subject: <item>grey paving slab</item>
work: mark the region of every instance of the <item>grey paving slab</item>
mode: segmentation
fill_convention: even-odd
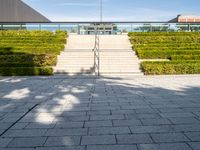
[[[106,120],[108,121],[86,121],[84,125],[84,127],[111,127],[112,125],[112,121],[110,120]]]
[[[18,148],[14,147],[16,148],[0,148],[0,150],[35,150],[35,148]]]
[[[193,150],[185,143],[169,143],[165,144],[167,143],[163,143],[161,144],[139,144],[138,147],[139,150]]]
[[[81,136],[64,136],[62,137],[48,137],[47,141],[46,141],[44,146],[48,146],[50,147],[55,146],[53,147],[59,146],[57,147],[66,146],[74,146],[72,145],[76,146],[77,144],[77,147],[80,143]]]
[[[170,121],[174,124],[200,124],[200,121],[198,119],[189,117],[186,117],[182,118],[169,118]]]
[[[85,128],[75,128],[73,129],[49,129],[45,135],[46,136],[63,136],[67,135],[65,136],[70,135],[75,135],[73,136],[78,135],[87,135],[87,130],[89,129]]]
[[[72,128],[82,128],[84,125],[84,121],[80,122],[67,122],[63,121],[61,122],[57,122],[54,128],[59,128],[57,129],[61,128],[59,129]]]
[[[189,142],[189,144],[193,149],[194,150],[199,150],[200,148],[200,142]]]
[[[143,125],[148,125],[146,126],[151,125],[166,125],[173,124],[167,119],[141,119],[141,121]]]
[[[101,135],[105,134],[103,135],[107,134],[111,135],[118,134],[126,134],[131,133],[129,128],[127,127],[99,127],[97,128],[89,128],[89,133],[87,134],[92,135]]]
[[[117,137],[117,140],[118,144],[131,144],[146,143],[152,143],[152,141],[149,135],[147,134],[134,134],[130,135],[129,134],[125,135],[119,135],[115,136]]]
[[[125,119],[124,115],[94,115],[90,117],[90,120],[112,120]]]
[[[7,146],[12,140],[12,138],[0,138],[0,148],[7,147]]]
[[[4,137],[37,137],[44,136],[47,131],[46,129],[23,129],[25,130],[21,129],[23,130],[10,130],[6,132],[3,136]]]
[[[192,150],[190,149],[199,150],[199,138],[200,126],[199,122],[200,102],[198,99],[200,95],[200,75],[194,76],[137,76],[133,77],[129,76],[107,77],[96,78],[56,76],[52,77],[16,77],[0,78],[0,134],[6,131],[0,138],[0,150],[3,149],[21,150],[25,149],[30,150],[34,149],[39,150],[108,150],[112,149],[121,150],[136,150],[137,148],[143,150]],[[25,112],[29,112],[22,119],[15,123]],[[28,110],[37,103],[38,105],[32,110]],[[5,130],[14,125],[7,131]]]
[[[36,147],[43,146],[44,142],[45,144],[46,138],[47,137],[34,137],[32,138],[15,138],[9,143],[8,147],[12,147],[15,148],[19,147],[23,148],[28,147]]]
[[[113,120],[114,127],[115,126],[136,126],[139,125],[137,126],[142,125],[141,121],[137,119],[131,119],[129,120]]]
[[[66,146],[64,147],[38,147],[34,150],[85,150],[85,146]]]
[[[165,133],[174,132],[173,128],[172,128],[168,125],[154,125],[152,126],[131,126],[130,128],[132,133]]]
[[[159,134],[151,134],[151,136],[156,143],[162,143],[167,142],[165,143],[170,142],[180,142],[191,141],[182,133],[161,133]]]
[[[116,140],[114,135],[101,135],[99,136],[83,136],[82,138],[81,145],[96,145],[111,144],[116,144]]]
[[[186,132],[188,133],[184,133],[188,138],[189,136],[189,138],[191,141],[200,142],[200,132]]]
[[[94,145],[96,146],[92,145],[88,145],[86,150],[137,150],[137,149],[136,145]]]

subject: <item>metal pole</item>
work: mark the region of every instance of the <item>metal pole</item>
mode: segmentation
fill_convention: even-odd
[[[104,21],[103,20],[103,2],[104,1],[100,0],[100,22]]]

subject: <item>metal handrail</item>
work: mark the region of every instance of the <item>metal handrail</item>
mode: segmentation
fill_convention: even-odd
[[[100,52],[99,54],[100,49],[99,36],[98,27],[96,24],[95,31],[95,45],[93,50],[94,52],[94,71],[95,75],[100,76]]]

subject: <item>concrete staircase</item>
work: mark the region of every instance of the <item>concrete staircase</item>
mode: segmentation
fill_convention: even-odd
[[[110,76],[119,75],[143,75],[140,69],[140,62],[135,53],[132,49],[127,35],[101,35],[100,38],[100,74],[103,76],[112,75]],[[58,62],[56,67],[54,68],[54,72],[56,73],[73,75],[84,74],[94,74],[94,53],[92,50],[94,46],[94,35],[70,35],[65,49],[58,58]]]

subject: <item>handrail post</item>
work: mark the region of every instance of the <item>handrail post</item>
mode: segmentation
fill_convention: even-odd
[[[95,24],[95,45],[93,50],[94,52],[94,70],[95,76],[96,74],[99,78],[100,74],[100,61],[99,54],[100,56],[99,50],[100,46],[99,45],[99,38],[98,29],[98,25]]]

